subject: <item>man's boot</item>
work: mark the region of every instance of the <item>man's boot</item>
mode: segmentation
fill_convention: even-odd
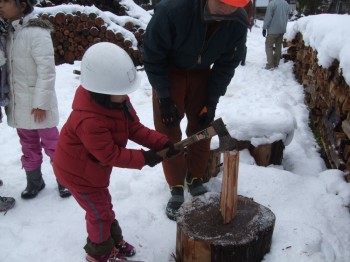
[[[36,197],[39,192],[45,187],[45,183],[42,177],[41,169],[40,167],[36,169],[31,171],[26,171],[27,182],[27,186],[25,190],[21,193],[21,197],[24,199],[30,199]]]
[[[172,195],[167,204],[166,211],[166,215],[167,215],[169,219],[173,220],[177,220],[176,219],[178,212],[178,210],[181,206],[184,201],[184,186],[182,185],[178,185],[171,187],[171,195]]]
[[[191,173],[189,172],[187,172],[186,179],[187,186],[189,191],[192,196],[198,196],[208,192],[207,191],[207,190],[203,185],[202,179],[197,177],[193,177]]]
[[[71,194],[69,190],[62,185],[60,183],[58,180],[56,180],[58,185],[58,191],[61,198],[65,198],[71,196]]]

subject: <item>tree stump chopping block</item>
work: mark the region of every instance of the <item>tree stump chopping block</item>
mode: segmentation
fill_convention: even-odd
[[[179,211],[179,216],[177,220],[176,262],[250,262],[261,261],[266,253],[270,250],[275,220],[275,215],[267,208],[246,197],[238,196],[237,213],[230,223],[224,225],[220,210],[220,193],[207,193],[207,194],[193,198],[183,204]]]

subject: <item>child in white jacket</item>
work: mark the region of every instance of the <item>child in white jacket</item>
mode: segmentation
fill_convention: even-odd
[[[6,24],[1,18],[0,20],[0,107],[0,124],[2,121],[2,107],[6,106],[8,103],[8,92],[9,92],[7,83],[6,82],[6,61],[5,52],[4,37]],[[5,213],[15,205],[15,199],[12,197],[4,197],[0,196],[0,212],[5,212]],[[0,185],[1,187],[3,183],[1,179],[0,181]]]
[[[24,199],[34,198],[45,187],[45,183],[42,177],[41,166],[43,160],[42,149],[52,161],[54,157],[56,145],[58,140],[59,134],[57,127],[59,119],[58,112],[57,99],[55,89],[55,68],[53,44],[51,37],[52,26],[48,21],[37,18],[31,15],[37,0],[10,0],[8,1],[0,1],[0,15],[9,22],[6,50],[8,59],[8,83],[10,87],[10,101],[6,109],[8,124],[12,127],[16,128],[22,148],[23,154],[21,158],[22,165],[26,173],[27,179],[27,186],[20,196]],[[65,197],[70,196],[70,192],[58,183],[59,192],[61,197]]]

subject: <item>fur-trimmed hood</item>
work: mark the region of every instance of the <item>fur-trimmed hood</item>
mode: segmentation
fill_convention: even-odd
[[[49,29],[50,31],[54,31],[54,27],[50,21],[40,18],[34,18],[27,21],[29,22],[24,26],[29,27],[40,27],[45,29]]]
[[[55,31],[54,30],[54,26],[53,26],[50,21],[43,19],[39,17],[27,16],[25,16],[25,17],[18,20],[12,21],[11,24],[14,30],[16,30],[22,27],[38,27],[49,30],[51,32]]]

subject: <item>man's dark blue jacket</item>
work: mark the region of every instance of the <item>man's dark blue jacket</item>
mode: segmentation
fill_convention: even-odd
[[[154,14],[147,27],[144,40],[144,53],[143,60],[146,73],[152,86],[156,91],[159,98],[169,97],[170,82],[167,69],[171,66],[186,70],[196,70],[212,68],[209,82],[207,87],[209,96],[208,99],[217,104],[220,96],[224,95],[229,84],[234,74],[235,69],[241,61],[246,40],[248,23],[247,15],[243,8],[239,8],[232,16],[231,20],[225,20],[218,22],[204,22],[203,17],[203,11],[206,0],[163,0],[156,6]],[[207,35],[210,30],[210,36]]]

